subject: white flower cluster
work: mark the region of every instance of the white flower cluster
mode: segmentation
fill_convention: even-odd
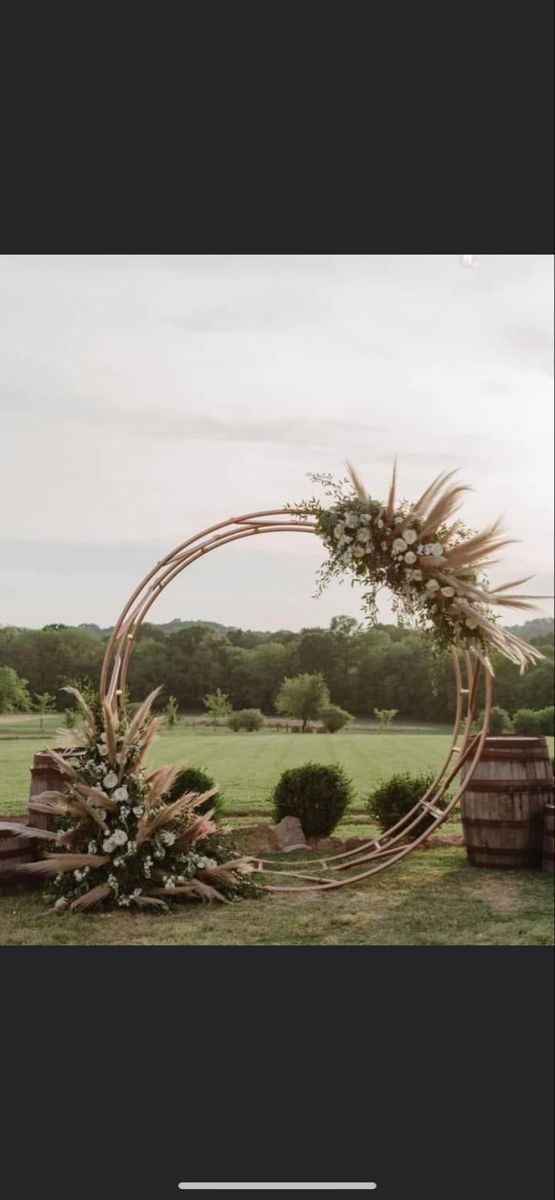
[[[105,853],[112,853],[114,849],[125,845],[129,839],[126,831],[120,828],[116,828],[109,837],[104,840],[102,844],[102,848]]]

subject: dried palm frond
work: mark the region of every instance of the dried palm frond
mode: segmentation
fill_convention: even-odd
[[[230,902],[214,888],[198,879],[193,879],[186,884],[168,888],[152,889],[150,894],[155,896],[172,897],[172,896],[191,897],[209,903],[215,901],[223,903]]]
[[[454,602],[456,608],[486,632],[489,643],[509,659],[519,666],[521,674],[530,665],[543,659],[544,655],[539,650],[498,626],[461,598]],[[489,670],[493,673],[490,664]]]
[[[215,867],[205,868],[199,871],[199,878],[209,883],[229,885],[227,886],[232,886],[236,883],[235,875],[240,874],[244,875],[252,873],[255,869],[253,860],[244,857],[218,865]]]
[[[130,897],[130,902],[138,907],[143,909],[150,908],[165,911],[166,909],[166,905],[164,901],[151,896],[141,894],[141,895]]]
[[[101,808],[114,812],[118,810],[118,806],[116,802],[105,793],[90,785],[81,782],[77,782],[72,785],[72,790],[87,800],[93,805],[97,805]]]
[[[211,819],[215,811],[214,809],[206,813],[199,816],[176,840],[175,846],[181,848],[192,845],[197,841],[212,835],[217,832],[217,826]]]
[[[46,830],[31,826],[18,822],[0,821],[0,832],[9,832],[17,836],[24,836],[30,839],[55,841],[59,838],[55,831]]]
[[[149,807],[154,805],[161,797],[169,792],[178,775],[182,769],[181,764],[177,763],[172,765],[159,768],[147,775],[146,780],[149,789],[146,803]]]
[[[369,504],[370,500],[370,497],[368,492],[355,469],[349,461],[346,465],[353,487],[360,501],[364,504]]]
[[[152,836],[156,829],[174,820],[187,809],[191,811],[204,801],[210,798],[217,792],[218,788],[213,788],[206,792],[199,794],[192,792],[187,792],[177,799],[160,810],[153,818],[149,818],[148,811],[142,816],[137,829],[136,840],[137,844]],[[195,824],[202,820],[200,816]],[[210,831],[215,832],[215,826]],[[181,843],[181,838],[177,840]]]
[[[30,799],[28,807],[30,811],[60,816],[69,816],[70,810],[67,797],[61,793],[51,792],[53,793],[42,793]]]
[[[93,888],[83,895],[75,899],[70,905],[70,911],[75,912],[84,911],[94,907],[110,897],[112,890],[109,884],[102,884]]]
[[[505,590],[520,586],[530,581],[534,576],[531,575],[499,586],[488,590],[494,595],[499,592],[505,592]]]
[[[456,469],[448,472],[442,472],[436,477],[411,508],[411,513],[424,518],[425,515],[430,505],[438,495],[441,490],[447,483],[457,472]]]
[[[437,500],[427,515],[420,533],[420,538],[425,538],[436,532],[461,506],[461,495],[470,489],[465,485],[460,484],[449,488]]]
[[[396,485],[397,464],[395,459],[393,468],[392,477],[385,509],[386,516],[389,521],[393,518],[395,503]]]
[[[54,760],[62,772],[71,780],[79,778],[78,773],[74,766],[69,761],[56,751],[46,746],[46,751]]]
[[[66,852],[62,855],[48,855],[40,861],[15,865],[11,869],[19,874],[52,875],[86,867],[100,867],[111,861],[109,855],[94,855]]]
[[[143,763],[152,743],[154,742],[163,723],[163,717],[159,717],[151,719],[147,730],[140,739],[140,747],[139,752],[134,760],[134,765],[135,771],[139,769]],[[122,753],[122,767],[119,774],[123,775],[125,760]]]
[[[79,690],[72,686],[66,685],[61,689],[73,696],[81,713],[84,718],[88,732],[91,738],[95,737],[97,733],[96,721],[92,711]]]
[[[133,743],[135,739],[147,722],[153,703],[162,690],[161,685],[149,693],[145,700],[139,707],[128,727],[124,734],[123,742],[125,747],[130,747]]]
[[[103,719],[106,738],[107,754],[108,763],[114,769],[117,765],[117,719],[110,706],[105,699],[102,706]]]

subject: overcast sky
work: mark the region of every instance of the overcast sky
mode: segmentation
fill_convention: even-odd
[[[474,526],[504,513],[510,533],[520,540],[491,573],[496,583],[535,572],[534,591],[553,593],[552,518],[553,259],[548,255],[480,256],[476,266],[466,270],[452,254],[436,256],[7,256],[0,259],[0,623],[39,626],[50,622],[111,624],[141,576],[174,545],[212,522],[250,510],[275,507],[313,492],[305,473],[322,470],[343,474],[346,457],[356,463],[372,494],[383,498],[395,454],[402,496],[414,499],[438,471],[459,466],[462,479],[473,486],[462,515]],[[327,623],[334,613],[360,614],[359,592],[337,585],[318,601],[313,599],[315,571],[322,557],[318,540],[292,533],[226,547],[186,571],[151,611],[153,620],[201,618],[265,629]],[[542,613],[553,614],[553,602],[543,602]]]

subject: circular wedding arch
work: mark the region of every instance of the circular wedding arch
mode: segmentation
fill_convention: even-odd
[[[387,831],[355,849],[316,860],[295,863],[295,869],[276,868],[275,862],[257,859],[257,867],[265,875],[285,876],[302,881],[292,884],[270,883],[263,885],[270,892],[294,892],[331,890],[359,882],[388,868],[420,846],[448,818],[471,781],[480,758],[489,727],[492,693],[492,679],[489,671],[483,672],[485,687],[483,724],[478,735],[472,733],[476,712],[481,664],[473,662],[468,651],[462,652],[462,664],[453,645],[451,651],[456,694],[456,708],[450,747],[428,791],[409,812]],[[108,643],[101,670],[99,695],[115,712],[126,685],[130,658],[140,627],[160,593],[184,570],[194,562],[219,547],[247,538],[275,532],[318,533],[315,517],[283,508],[250,513],[212,525],[179,545],[155,565],[134,590],[119,616]],[[438,807],[458,774],[460,778],[458,787],[443,808]],[[424,819],[426,828],[417,831]],[[320,874],[314,875],[315,866],[319,868]]]

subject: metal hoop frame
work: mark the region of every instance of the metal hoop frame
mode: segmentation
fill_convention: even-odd
[[[454,809],[470,782],[480,758],[489,726],[492,696],[491,673],[485,672],[485,705],[482,729],[476,738],[471,735],[476,712],[480,663],[473,664],[467,651],[462,654],[464,677],[456,648],[451,647],[456,693],[456,709],[451,743],[445,759],[429,789],[409,813],[379,837],[356,849],[311,862],[296,862],[294,870],[285,868],[277,869],[274,863],[264,859],[257,860],[257,869],[265,875],[277,875],[304,881],[293,884],[269,883],[264,886],[271,892],[298,892],[335,889],[359,882],[392,866],[418,847],[440,827]],[[193,562],[221,546],[246,538],[268,533],[293,531],[316,534],[315,519],[284,509],[273,509],[234,517],[209,527],[182,543],[154,566],[134,591],[119,616],[107,646],[100,675],[100,695],[116,712],[119,697],[125,689],[130,658],[138,632],[150,609],[164,588]],[[465,770],[458,788],[444,808],[438,807],[451,784],[464,766]],[[344,879],[329,878],[342,872],[350,872]],[[418,833],[418,827],[426,817],[426,827]],[[320,875],[313,874],[315,866],[319,867]]]

